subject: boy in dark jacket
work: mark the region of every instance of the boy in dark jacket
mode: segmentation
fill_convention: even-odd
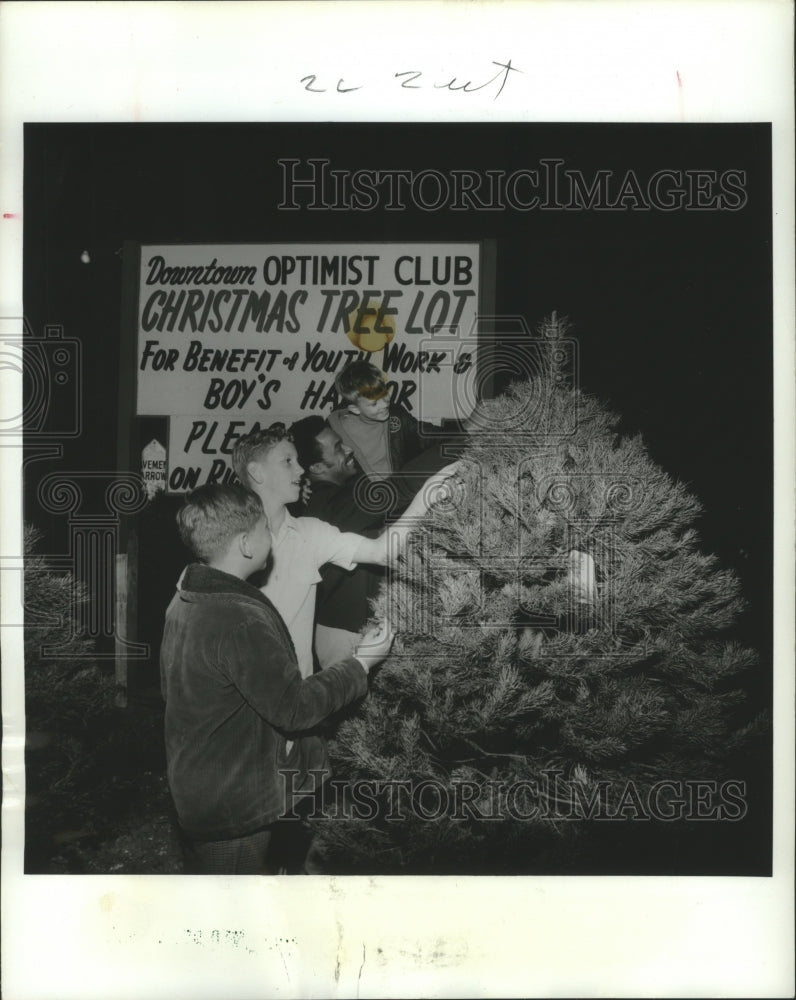
[[[428,447],[430,442],[421,438],[422,427],[408,411],[391,403],[389,386],[382,372],[368,361],[354,361],[341,370],[335,380],[335,387],[345,406],[329,414],[329,425],[351,451],[364,472],[376,476],[386,476],[399,470]]]
[[[367,692],[367,672],[387,655],[393,638],[382,628],[366,634],[353,656],[319,674],[302,679],[289,633],[269,599],[245,579],[266,565],[271,547],[271,533],[259,498],[240,486],[203,486],[192,493],[177,517],[181,537],[201,562],[189,566],[168,609],[161,651],[161,683],[166,702],[165,727],[168,781],[186,843],[186,872],[217,874],[275,874],[286,869],[291,839],[301,834],[292,809],[299,795],[310,796],[330,770],[324,739],[311,730],[331,714]]]

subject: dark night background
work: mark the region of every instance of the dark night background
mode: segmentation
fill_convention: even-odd
[[[25,129],[24,202],[24,308],[29,327],[37,334],[52,323],[83,343],[82,434],[63,443],[63,458],[27,462],[24,517],[45,531],[43,551],[65,553],[69,538],[65,519],[43,514],[36,500],[37,483],[50,472],[117,469],[117,412],[123,243],[213,243],[497,240],[496,312],[524,316],[531,326],[553,310],[569,317],[580,345],[580,385],[609,403],[628,433],[641,432],[654,459],[672,476],[687,483],[706,509],[700,524],[703,546],[739,574],[749,609],[740,624],[739,639],[759,650],[762,666],[750,683],[750,698],[762,706],[770,700],[772,597],[772,305],[770,128],[766,125],[387,125],[361,124],[253,125],[27,125]],[[333,169],[533,170],[540,158],[559,157],[589,177],[595,170],[634,171],[643,179],[660,169],[746,170],[747,205],[740,211],[438,211],[280,212],[281,174],[277,159],[327,157]],[[185,558],[172,527],[174,502],[166,498],[141,518],[140,639],[156,646],[165,608]],[[155,657],[130,676],[131,688],[152,686],[157,676]],[[135,422],[140,446],[164,432],[157,417]]]

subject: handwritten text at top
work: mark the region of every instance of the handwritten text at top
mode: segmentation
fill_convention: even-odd
[[[523,72],[513,66],[510,59],[505,63],[492,61],[490,65],[498,68],[497,72],[488,69],[484,75],[491,72],[492,76],[480,83],[469,80],[463,82],[457,77],[443,77],[441,82],[436,82],[421,70],[407,70],[394,73],[392,77],[400,88],[412,90],[427,89],[447,90],[469,94],[491,88],[496,91],[493,99],[497,99],[503,91],[509,78],[510,72]],[[317,74],[309,74],[300,78],[305,90],[312,93],[324,93],[331,92],[346,94],[365,89],[366,84],[354,82],[353,78],[347,79],[339,77],[335,86],[326,86],[330,79],[321,79]]]

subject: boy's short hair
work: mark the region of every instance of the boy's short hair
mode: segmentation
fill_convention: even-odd
[[[292,435],[283,423],[274,423],[270,427],[254,431],[246,435],[241,436],[237,441],[232,454],[232,462],[235,473],[242,484],[247,487],[251,486],[247,468],[248,464],[256,459],[282,441],[292,442]]]
[[[311,465],[324,460],[317,437],[323,430],[329,426],[327,420],[319,415],[310,415],[297,421],[291,425],[290,432],[297,451],[298,462],[307,471]]]
[[[370,400],[380,399],[388,394],[389,388],[384,373],[371,363],[363,360],[352,362],[341,370],[335,380],[335,389],[341,397],[350,402],[354,402],[359,395]]]
[[[265,516],[261,500],[256,494],[236,484],[213,484],[200,486],[188,495],[184,505],[177,514],[177,523],[180,536],[183,542],[201,562],[207,562],[226,551],[233,539],[239,534],[250,530]]]

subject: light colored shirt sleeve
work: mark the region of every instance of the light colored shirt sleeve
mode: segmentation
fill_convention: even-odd
[[[342,532],[336,527],[318,519],[308,517],[298,519],[312,544],[318,568],[327,563],[332,563],[347,571],[357,565],[354,556],[364,536],[349,532]]]

